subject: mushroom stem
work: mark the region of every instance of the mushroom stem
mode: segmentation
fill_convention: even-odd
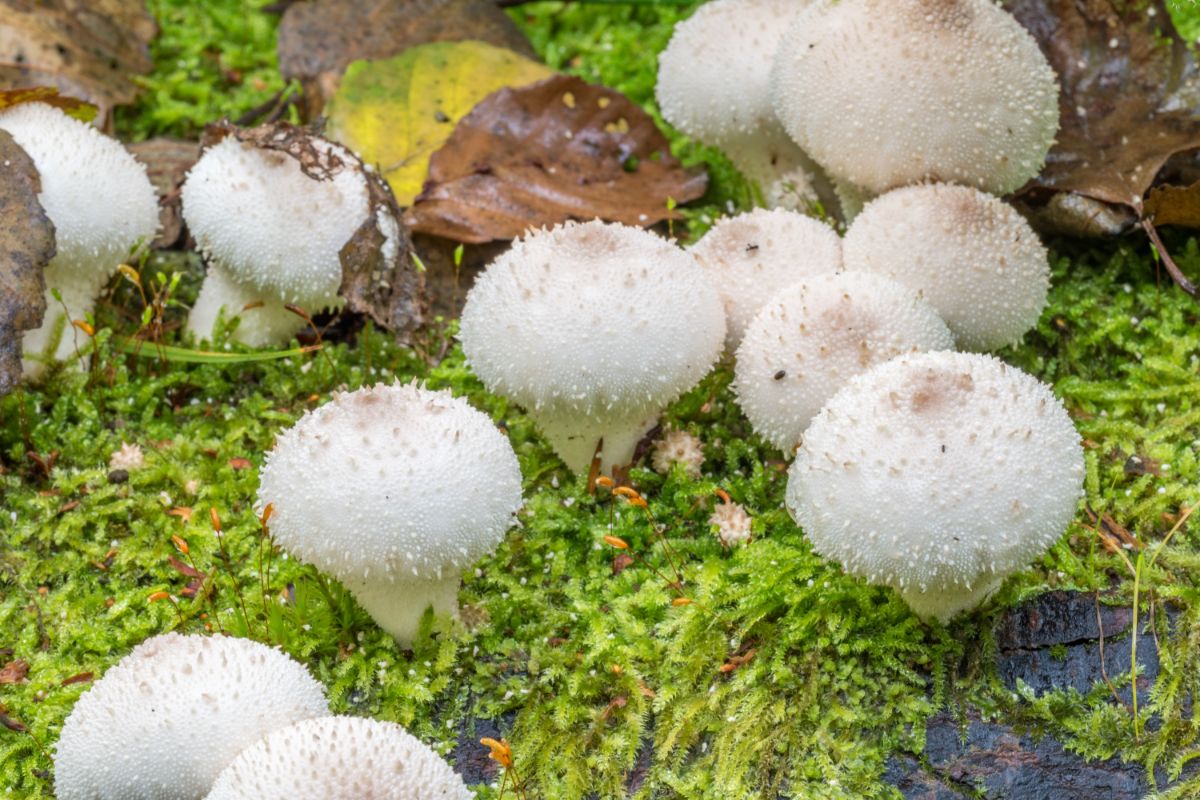
[[[827,205],[833,197],[833,189],[817,164],[792,141],[778,124],[764,124],[764,130],[752,139],[729,141],[722,148],[730,160],[747,179],[757,184],[761,192],[763,202],[767,208],[784,208],[806,213],[814,203],[819,201]]]
[[[600,473],[611,473],[613,466],[625,466],[632,462],[637,445],[657,421],[657,414],[631,422],[627,420],[602,420],[594,418],[584,421],[569,414],[559,414],[542,410],[532,414],[543,434],[569,469],[576,473],[587,472],[600,442],[603,438],[603,449],[601,453]]]
[[[909,587],[898,591],[901,597],[921,620],[928,621],[935,618],[945,623],[961,612],[979,605],[1002,585],[1004,577],[995,577],[972,588],[960,587],[948,587],[922,591],[916,587]]]
[[[44,269],[46,312],[41,327],[24,333],[22,367],[26,378],[35,379],[43,373],[48,363],[73,357],[87,342],[87,334],[71,325],[72,320],[82,320],[93,309],[96,298],[113,272],[91,272],[53,261]],[[52,292],[56,288],[63,302],[54,298]]]
[[[240,322],[232,337],[235,341],[253,347],[264,347],[281,341],[285,342],[305,327],[304,319],[285,308],[283,302],[266,296],[260,291],[237,281],[224,270],[215,265],[210,265],[207,275],[185,327],[198,340],[211,340],[214,326],[223,308],[226,320],[240,316]]]
[[[346,586],[381,628],[394,637],[402,647],[410,646],[416,638],[421,619],[426,609],[432,606],[435,615],[458,619],[458,591],[460,583],[459,572],[451,570],[447,576],[440,579],[424,580],[415,578],[373,579],[346,582]]]

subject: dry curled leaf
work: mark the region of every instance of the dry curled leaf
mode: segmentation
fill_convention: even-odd
[[[404,219],[414,231],[472,243],[515,238],[528,229],[575,219],[601,219],[645,227],[674,215],[671,205],[699,198],[708,186],[705,172],[685,169],[669,152],[669,143],[649,115],[617,91],[568,76],[555,76],[526,87],[503,89],[487,97],[462,119],[444,146],[431,159],[427,183]]]
[[[179,240],[183,227],[180,198],[180,188],[187,173],[199,157],[200,148],[199,143],[165,138],[155,138],[125,146],[144,166],[160,200],[160,221],[159,234],[152,245],[157,249],[168,249]]]
[[[1005,6],[1035,37],[1061,80],[1061,129],[1042,174],[1021,190],[1019,198],[1042,225],[1064,233],[1089,235],[1118,233],[1131,227],[1141,215],[1143,198],[1172,158],[1200,148],[1200,74],[1192,51],[1176,32],[1162,0],[1133,4],[1116,0],[1009,0]]]
[[[17,684],[23,682],[28,674],[31,666],[25,661],[20,659],[16,659],[4,665],[0,670],[0,685],[9,684]]]
[[[15,87],[55,86],[64,93],[93,103],[99,108],[102,121],[107,119],[114,106],[130,103],[139,91],[134,76],[148,73],[152,67],[148,45],[157,33],[157,25],[141,0],[0,0],[0,85]]]
[[[0,395],[8,394],[22,376],[21,356],[23,333],[41,325],[46,308],[43,268],[55,255],[55,234],[53,225],[39,202],[40,178],[32,161],[6,131],[0,131]]]
[[[532,47],[512,21],[492,0],[370,0],[309,0],[289,5],[278,29],[278,52],[280,69],[286,80],[298,79],[304,87],[306,118],[315,118],[335,91],[348,64],[356,60],[389,58],[408,48],[429,42],[477,40],[535,57]]]
[[[1200,180],[1187,186],[1160,186],[1151,190],[1144,204],[1144,215],[1156,225],[1175,225],[1200,229]]]

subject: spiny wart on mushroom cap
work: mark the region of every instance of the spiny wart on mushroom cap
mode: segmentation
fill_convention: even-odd
[[[946,352],[902,356],[855,378],[833,397],[809,427],[788,478],[787,505],[819,554],[838,562],[852,574],[895,588],[920,617],[945,620],[978,604],[1006,578],[1044,553],[1061,535],[1074,514],[1081,492],[1084,465],[1080,439],[1064,407],[1045,383],[991,356]]]
[[[448,764],[431,749],[395,723],[349,717],[329,717],[305,721],[273,732],[243,752],[222,772],[206,800],[304,800],[308,798],[332,800],[469,800],[474,796]]]
[[[740,405],[756,431],[790,457],[808,425],[828,399],[850,379],[873,366],[906,353],[951,349],[955,342],[945,324],[928,304],[916,298],[909,289],[887,278],[866,273],[818,275],[777,293],[754,318],[737,352],[734,387]]]
[[[335,395],[331,402],[306,414],[296,425],[280,434],[261,471],[257,509],[272,505],[271,528],[280,544],[299,558],[335,575],[350,589],[381,626],[403,643],[411,642],[423,611],[432,604],[436,613],[456,614],[460,571],[489,552],[500,542],[522,504],[520,468],[510,443],[487,416],[444,390],[436,392],[413,385],[377,386]]]
[[[149,638],[107,671],[102,679],[81,695],[63,727],[54,758],[56,796],[61,800],[198,800],[206,795],[218,775],[241,751],[271,731],[305,719],[329,715],[323,689],[302,666],[278,650],[247,639],[192,636],[169,633]]]
[[[838,272],[842,263],[842,241],[829,225],[801,214],[781,209],[759,209],[719,220],[690,250],[708,274],[708,279],[720,291],[727,317],[726,347],[731,351],[737,348],[748,325],[762,307],[776,292],[810,276]]]
[[[843,255],[846,271],[881,273],[903,284],[929,302],[945,321],[962,349],[989,350],[1015,343],[1036,324],[1046,305],[1050,282],[1050,268],[1047,251],[1025,218],[1005,202],[972,188],[942,184],[929,184],[896,189],[872,201],[850,227],[844,241]]]
[[[343,276],[339,252],[374,212],[386,241],[381,250],[386,263],[393,263],[398,253],[396,222],[385,208],[372,211],[364,169],[360,162],[342,146],[316,136],[311,137],[312,154],[333,167],[316,176],[308,174],[298,159],[280,151],[260,147],[231,134],[205,150],[180,189],[184,219],[209,263],[209,272],[187,326],[200,339],[209,338],[222,307],[226,316],[243,315],[235,338],[253,346],[284,343],[304,325],[302,318],[284,309],[285,304],[295,304],[311,314],[341,305],[338,292]],[[261,301],[263,305],[242,312],[245,306]]]
[[[103,287],[138,244],[149,244],[159,224],[157,197],[145,169],[117,140],[45,103],[24,103],[0,110],[0,125],[31,158],[39,174],[41,189],[38,199],[55,228],[56,254],[45,270],[47,311],[41,327],[27,332],[23,340],[25,374],[33,378],[42,373],[46,361],[65,358],[77,352],[76,333],[69,321],[86,318]],[[53,299],[53,290],[58,290],[63,302]]]
[[[774,113],[769,81],[774,55],[783,34],[809,0],[713,0],[700,6],[691,17],[677,24],[665,50],[660,54],[656,97],[667,121],[696,140],[722,149],[743,174],[760,185],[768,205],[802,209],[817,200],[822,177],[813,161],[792,141]]]
[[[461,320],[461,341],[471,367],[489,389],[524,406],[570,469],[581,472],[590,462],[599,440],[604,439],[604,466],[628,463],[636,445],[666,405],[699,382],[718,358],[725,334],[725,317],[720,298],[692,257],[671,243],[642,229],[595,221],[533,231],[490,264],[469,293]]]
[[[779,47],[771,79],[776,112],[794,139],[832,176],[876,193],[928,179],[970,185],[998,195],[1015,190],[1040,171],[1059,127],[1058,78],[1031,36],[1011,15],[989,0],[817,0],[797,17]]]

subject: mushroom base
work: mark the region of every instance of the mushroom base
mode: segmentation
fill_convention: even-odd
[[[35,379],[41,376],[49,363],[74,357],[88,342],[88,335],[72,324],[72,320],[83,320],[93,308],[96,298],[111,275],[105,272],[88,274],[87,270],[78,270],[53,260],[44,270],[46,310],[42,325],[25,333],[22,341],[23,353],[22,363],[23,373],[26,378]],[[62,300],[55,299],[51,290],[57,290]],[[82,368],[83,362],[81,358],[77,363]]]
[[[421,619],[427,608],[432,607],[434,615],[458,618],[458,592],[461,576],[456,572],[440,580],[397,579],[393,581],[344,581],[345,585],[381,628],[394,637],[402,647],[409,647],[416,638]]]
[[[283,345],[304,328],[306,324],[302,318],[286,309],[284,304],[276,298],[266,296],[261,291],[238,282],[223,269],[211,265],[185,328],[198,340],[211,340],[215,324],[223,310],[226,321],[239,317],[238,328],[231,334],[231,339],[251,347]],[[310,313],[316,313],[319,309],[305,309]]]
[[[915,588],[897,589],[898,593],[923,622],[934,618],[945,623],[960,613],[976,607],[999,588],[1005,578],[998,576],[982,583],[971,589],[950,587],[946,589],[921,591]]]
[[[781,208],[806,213],[813,204],[820,202],[831,208],[830,200],[834,199],[833,187],[820,167],[776,125],[769,133],[765,131],[754,136],[726,142],[722,149],[744,177],[758,185],[762,195],[762,200],[766,208]]]
[[[559,456],[572,471],[578,473],[588,471],[597,448],[603,439],[603,450],[600,454],[601,462],[600,473],[611,473],[612,467],[628,465],[632,461],[637,445],[657,421],[657,414],[631,422],[627,420],[607,421],[538,412],[531,413],[542,432]]]

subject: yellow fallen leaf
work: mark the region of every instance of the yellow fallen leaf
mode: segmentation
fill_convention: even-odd
[[[503,87],[528,85],[555,74],[551,69],[512,51],[477,41],[431,43],[410,48],[392,59],[355,61],[348,66],[339,88],[326,109],[328,135],[358,153],[365,163],[374,165],[388,181],[400,205],[410,205],[421,190],[427,174],[430,157],[445,143],[458,121],[486,96]]]

